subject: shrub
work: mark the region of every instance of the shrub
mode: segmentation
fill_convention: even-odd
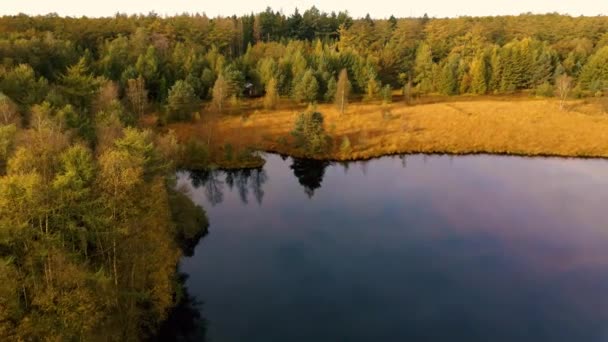
[[[181,161],[180,166],[183,167],[200,170],[207,168],[209,164],[209,151],[207,145],[200,141],[195,139],[191,139],[181,148],[180,159]]]
[[[351,143],[348,137],[346,136],[344,136],[342,140],[342,142],[340,146],[340,152],[344,154],[347,154],[351,152],[352,150]]]
[[[553,97],[554,95],[554,88],[550,83],[546,82],[537,87],[535,91],[535,95],[537,96],[544,97]]]

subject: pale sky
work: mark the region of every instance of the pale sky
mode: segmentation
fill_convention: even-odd
[[[437,17],[450,17],[466,15],[476,16],[483,15],[519,14],[528,12],[537,13],[557,12],[563,14],[595,16],[600,14],[608,15],[608,0],[422,0],[365,0],[333,0],[324,3],[304,0],[267,0],[263,1],[247,0],[217,0],[213,1],[197,0],[97,0],[0,0],[0,15],[11,15],[20,13],[37,14],[57,13],[63,16],[111,16],[118,12],[129,14],[155,12],[161,15],[170,15],[187,12],[192,13],[205,13],[209,16],[243,14],[262,11],[268,6],[290,15],[297,6],[302,11],[314,5],[321,10],[326,12],[346,10],[354,17],[361,17],[368,13],[375,18],[386,18],[392,14],[398,17],[421,16],[425,13]]]

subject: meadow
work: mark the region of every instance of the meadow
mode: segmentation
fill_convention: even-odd
[[[294,146],[290,132],[298,114],[308,108],[283,100],[277,110],[268,111],[260,109],[256,100],[244,104],[243,108],[221,115],[207,115],[192,123],[177,123],[169,126],[182,141],[193,139],[210,142],[212,159],[221,167],[227,149],[234,150],[250,149],[318,159],[345,160],[367,159],[385,155],[407,153],[472,154],[482,153],[533,156],[588,157],[608,157],[608,118],[597,99],[571,100],[562,111],[557,99],[538,99],[525,96],[477,97],[431,97],[420,100],[419,104],[409,105],[399,101],[389,104],[360,102],[351,104],[343,115],[331,104],[315,105],[313,109],[322,113],[325,120],[324,125],[332,143],[326,153],[308,154]]]

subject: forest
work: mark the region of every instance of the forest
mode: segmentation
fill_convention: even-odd
[[[178,261],[206,231],[208,223],[203,209],[193,204],[184,190],[175,187],[175,170],[182,168],[203,170],[212,167],[212,150],[221,148],[223,160],[237,160],[239,166],[259,165],[254,143],[224,143],[221,130],[198,139],[182,134],[195,123],[203,132],[214,117],[234,117],[243,126],[243,111],[274,110],[288,103],[299,112],[288,137],[268,137],[278,144],[291,142],[311,155],[324,153],[331,142],[332,129],[316,106],[330,103],[343,115],[350,102],[387,104],[398,98],[406,104],[427,96],[527,96],[604,99],[608,94],[608,17],[574,17],[556,14],[489,17],[429,18],[352,18],[347,12],[325,13],[313,8],[288,15],[268,9],[258,14],[211,18],[201,13],[162,17],[154,13],[101,18],[17,15],[0,17],[0,336],[3,340],[102,341],[128,341],[152,339],[171,309],[180,299]],[[372,136],[356,138],[345,135],[333,145],[346,156],[358,140],[374,141]],[[390,126],[391,112],[384,111],[381,125]]]

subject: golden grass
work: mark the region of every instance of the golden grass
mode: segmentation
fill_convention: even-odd
[[[316,109],[324,114],[327,133],[335,140],[332,149],[326,154],[311,157],[340,160],[363,159],[398,153],[439,153],[462,154],[482,153],[527,155],[532,156],[544,155],[574,157],[608,157],[608,115],[602,114],[599,105],[579,100],[569,102],[568,110],[560,111],[558,101],[553,99],[542,100],[517,98],[513,101],[503,98],[455,99],[450,101],[412,106],[396,103],[386,106],[379,104],[352,104],[343,116],[331,105],[320,105]],[[302,152],[293,148],[289,137],[296,115],[305,108],[292,106],[271,112],[248,110],[245,115],[232,114],[210,118],[204,117],[200,122],[175,124],[171,126],[182,140],[193,136],[205,140],[210,137],[212,145],[220,149],[228,143],[235,148],[253,147],[260,150],[277,152],[302,157]],[[352,148],[349,152],[340,151],[339,146],[344,136],[349,138]]]

